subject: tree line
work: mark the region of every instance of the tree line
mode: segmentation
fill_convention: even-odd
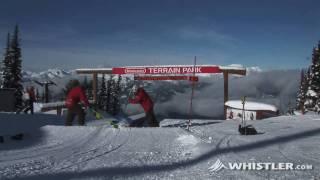
[[[120,101],[120,97],[122,89],[121,84],[122,78],[120,74],[115,80],[113,75],[110,75],[108,80],[106,82],[105,77],[104,73],[101,80],[101,81],[101,83],[98,96],[98,102],[97,102],[99,109],[103,110],[113,115],[115,115],[119,113],[121,108]]]

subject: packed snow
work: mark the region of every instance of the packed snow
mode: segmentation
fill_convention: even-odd
[[[76,126],[68,127],[62,126],[63,117],[48,115],[17,115],[0,113],[1,132],[16,133],[22,131],[26,134],[22,141],[14,141],[5,135],[5,142],[0,144],[0,179],[108,179],[238,179],[315,179],[320,177],[320,135],[319,115],[301,116],[284,116],[257,121],[250,121],[258,131],[259,135],[241,136],[237,131],[238,121],[210,120],[192,120],[191,131],[184,130],[186,120],[168,119],[161,122],[161,128],[125,128],[115,129],[108,126],[107,122],[111,117],[104,120],[99,120],[100,124],[89,121],[86,126]],[[263,170],[257,171],[221,169],[216,172],[214,168],[219,161],[224,165],[234,162],[274,162],[293,163],[297,165],[312,165],[313,170],[296,170],[282,171]],[[5,129],[18,129],[9,131]]]

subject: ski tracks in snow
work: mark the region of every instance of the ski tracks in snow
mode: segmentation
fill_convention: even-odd
[[[55,147],[54,145],[44,146],[45,150],[43,151],[42,146],[35,148],[42,151],[37,151],[25,150],[26,152],[21,151],[17,152],[9,153],[9,157],[15,157],[13,160],[9,158],[5,158],[1,157],[0,168],[0,177],[12,178],[21,176],[25,176],[55,171],[62,171],[68,169],[77,170],[85,168],[86,164],[90,161],[94,159],[108,154],[118,149],[128,142],[130,138],[131,130],[129,130],[127,137],[125,140],[117,145],[117,138],[120,133],[120,129],[109,129],[104,132],[103,127],[99,127],[92,132],[88,134],[86,138],[80,138],[76,136],[66,140],[69,142],[61,142],[57,143],[61,146]],[[118,132],[115,133],[109,133],[114,130]],[[25,153],[27,156],[22,155]],[[9,161],[10,165],[7,165]],[[100,143],[97,141],[101,141]],[[29,159],[34,158],[31,160]]]
[[[117,138],[120,133],[120,129],[117,129],[117,132],[110,142],[108,141],[107,141],[102,145],[87,151],[78,153],[79,154],[75,154],[74,157],[71,157],[67,164],[69,165],[64,165],[64,163],[62,163],[62,167],[55,170],[58,171],[68,169],[74,167],[76,167],[77,170],[83,170],[88,162],[95,159],[108,154],[119,149],[120,148],[128,142],[131,136],[131,131],[130,129],[126,139],[118,145],[113,145],[116,144]],[[71,160],[77,160],[75,161],[69,161]]]

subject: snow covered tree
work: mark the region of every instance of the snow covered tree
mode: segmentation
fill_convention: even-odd
[[[10,39],[10,34],[8,34],[6,52],[5,51],[5,56],[3,62],[4,67],[2,68],[4,69],[3,76],[3,88],[11,88],[15,89],[15,100],[16,98],[15,104],[17,108],[21,106],[22,104],[23,87],[21,83],[22,76],[21,73],[21,61],[22,63],[21,56],[21,52],[19,34],[19,29],[17,25],[16,24],[14,33],[11,42]]]
[[[120,102],[121,86],[121,82],[122,78],[120,74],[118,77],[118,79],[116,83],[114,83],[113,92],[113,97],[112,95],[113,101],[113,105],[112,112],[110,112],[114,115],[118,114],[120,110]]]
[[[301,72],[300,86],[299,89],[297,96],[296,109],[299,110],[303,111],[304,113],[304,105],[306,96],[307,88],[308,83],[307,85],[307,83],[308,73],[305,73],[303,69]]]
[[[307,87],[306,95],[305,99],[304,108],[305,110],[319,112],[320,110],[320,102],[319,100],[320,90],[320,44],[319,42],[318,46],[313,49],[312,59],[312,63],[309,69],[309,71],[307,81],[308,86]]]
[[[93,85],[93,79],[89,80],[89,85],[87,89],[88,99],[91,99],[92,101],[93,97],[93,88],[92,83]]]
[[[12,68],[13,80],[13,88],[15,88],[16,105],[17,107],[22,105],[23,101],[22,99],[23,91],[23,87],[21,83],[22,77],[21,70],[22,72],[22,67],[21,52],[19,34],[19,30],[18,25],[16,25],[13,37],[11,44],[11,48],[13,60]]]
[[[106,110],[107,112],[111,112],[112,104],[111,105],[112,101],[111,103],[112,99],[111,94],[112,94],[113,80],[114,82],[113,77],[111,74],[110,77],[107,82],[107,87],[106,102]]]
[[[111,75],[107,82],[107,86],[105,99],[106,111],[111,114],[114,115],[118,114],[120,110],[120,102],[121,86],[121,82],[122,78],[123,77],[119,76],[116,82],[113,77]]]
[[[105,80],[105,75],[103,74],[101,82],[101,83],[98,99],[98,107],[103,110],[106,110],[106,104],[107,94],[107,90]]]
[[[92,81],[88,82],[87,76],[85,76],[83,81],[81,82],[81,86],[83,87],[88,98],[88,99],[92,99],[93,98],[92,89]]]
[[[0,64],[0,88],[3,88],[3,82],[4,78],[3,74],[4,70],[3,66],[4,64],[4,60],[2,60],[2,62]]]
[[[2,76],[3,80],[2,84],[2,88],[10,88],[12,85],[12,77],[13,77],[11,69],[12,67],[12,59],[10,51],[11,47],[10,46],[10,33],[8,33],[7,38],[7,42],[4,56],[3,65],[3,69]]]
[[[111,79],[110,84],[110,99],[109,104],[110,102],[109,109],[109,113],[114,115],[115,111],[115,105],[114,107],[116,99],[115,97],[116,95],[116,83],[114,79]]]

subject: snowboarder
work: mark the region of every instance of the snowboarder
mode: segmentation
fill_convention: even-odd
[[[78,118],[78,121],[79,125],[84,125],[85,123],[85,112],[80,103],[83,103],[84,107],[85,105],[85,110],[89,107],[89,103],[84,91],[80,84],[78,80],[71,80],[70,85],[71,83],[71,89],[68,94],[66,100],[66,106],[68,110],[65,125],[67,126],[71,126],[74,118],[77,114]]]
[[[141,127],[146,119],[149,126],[150,127],[159,127],[159,123],[156,119],[153,109],[153,102],[145,90],[141,87],[138,88],[135,84],[132,89],[132,91],[135,97],[133,99],[129,98],[129,103],[134,104],[141,104],[144,110],[146,115],[144,119],[135,121],[131,124],[130,125],[131,127],[136,126]]]
[[[33,103],[35,102],[36,98],[34,88],[32,85],[30,88],[27,88],[27,92],[28,98],[27,103],[27,107],[24,111],[24,113],[27,113],[29,110],[31,114],[34,114],[34,108]]]

